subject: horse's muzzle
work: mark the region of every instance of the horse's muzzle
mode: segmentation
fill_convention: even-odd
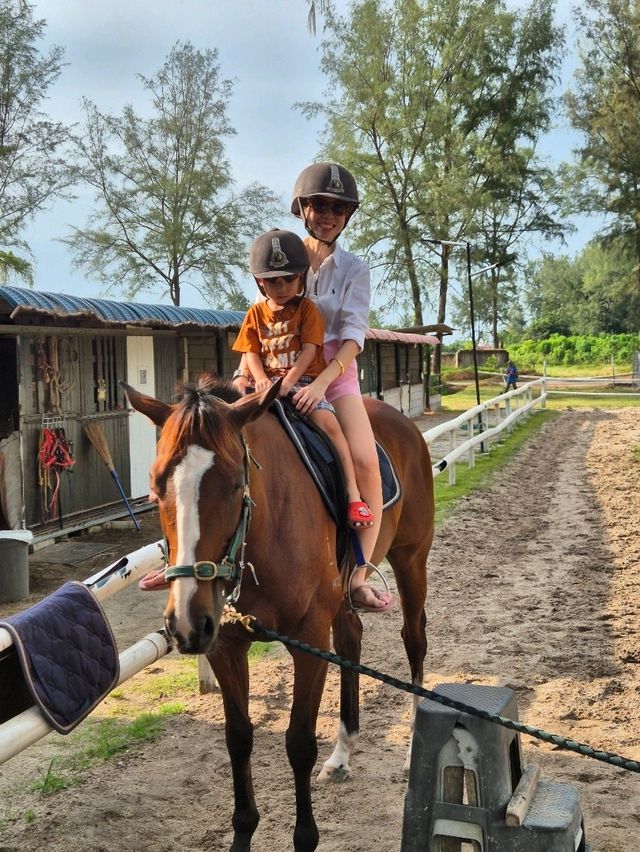
[[[183,654],[204,654],[212,650],[215,642],[217,632],[216,628],[217,624],[211,615],[206,614],[201,616],[196,625],[187,636],[176,629],[176,620],[174,614],[165,619],[165,626],[168,633],[175,639],[179,652]]]

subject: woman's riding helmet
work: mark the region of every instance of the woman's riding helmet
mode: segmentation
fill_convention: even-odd
[[[291,211],[297,218],[302,216],[299,199],[314,196],[321,196],[338,199],[353,205],[354,209],[359,206],[359,200],[357,186],[353,175],[343,166],[333,163],[324,162],[313,164],[305,168],[299,175],[294,186],[291,205]]]

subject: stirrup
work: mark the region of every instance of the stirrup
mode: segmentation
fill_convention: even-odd
[[[381,580],[387,593],[391,594],[389,585],[385,577],[378,567],[367,560],[365,563],[355,566],[349,575],[347,587],[347,599],[351,610],[355,612],[364,610],[364,607],[359,607],[353,603],[351,595],[351,586],[353,577],[356,571],[364,567],[366,567],[371,573],[376,573]],[[375,609],[368,609],[365,611],[375,611]]]

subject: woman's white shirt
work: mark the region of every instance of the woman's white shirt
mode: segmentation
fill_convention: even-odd
[[[307,276],[306,295],[317,304],[323,316],[325,324],[325,341],[336,340],[354,340],[362,350],[368,325],[371,293],[369,268],[361,259],[343,249],[337,242],[333,251],[321,264],[316,273],[309,269]]]

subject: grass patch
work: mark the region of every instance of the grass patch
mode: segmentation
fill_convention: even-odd
[[[115,755],[127,750],[134,744],[155,739],[164,731],[166,718],[185,712],[185,706],[182,702],[173,701],[159,706],[154,712],[144,712],[129,721],[110,718],[102,720],[83,729],[78,734],[79,749],[72,755],[65,758],[64,763],[74,769],[79,770],[86,769],[94,763],[108,760]]]
[[[126,683],[126,688],[122,691],[122,695],[115,696],[117,700],[126,701],[135,698],[138,704],[140,698],[146,703],[152,704],[161,701],[186,701],[199,691],[199,680],[197,668],[197,658],[193,656],[179,656],[171,659],[171,665],[160,671],[156,670],[144,672],[143,677],[138,677]],[[118,705],[117,712],[122,712],[122,707]],[[115,697],[113,691],[110,697]]]
[[[510,435],[505,431],[505,438],[501,443],[491,442],[490,452],[485,454],[476,453],[474,468],[469,468],[465,462],[456,462],[456,483],[449,486],[447,470],[437,476],[434,481],[435,505],[435,516],[436,524],[440,523],[452,513],[458,501],[472,492],[488,487],[491,483],[493,475],[510,461],[514,453],[546,423],[555,416],[552,412],[542,411],[516,425]]]
[[[74,776],[58,771],[57,767],[54,769],[56,762],[55,759],[50,762],[46,772],[42,773],[40,778],[30,784],[29,788],[31,792],[36,792],[44,797],[76,785],[80,783],[80,779]]]
[[[104,762],[117,755],[125,752],[138,743],[154,740],[164,732],[166,719],[184,712],[185,708],[181,702],[167,702],[151,713],[141,713],[131,720],[107,718],[96,722],[89,721],[70,736],[67,743],[67,752],[54,757],[40,777],[29,785],[29,790],[43,796],[47,796],[82,783],[84,773],[97,763]],[[30,822],[28,812],[24,818]]]
[[[256,664],[271,652],[277,650],[281,647],[279,643],[269,642],[254,642],[250,647],[248,654],[249,666]]]

